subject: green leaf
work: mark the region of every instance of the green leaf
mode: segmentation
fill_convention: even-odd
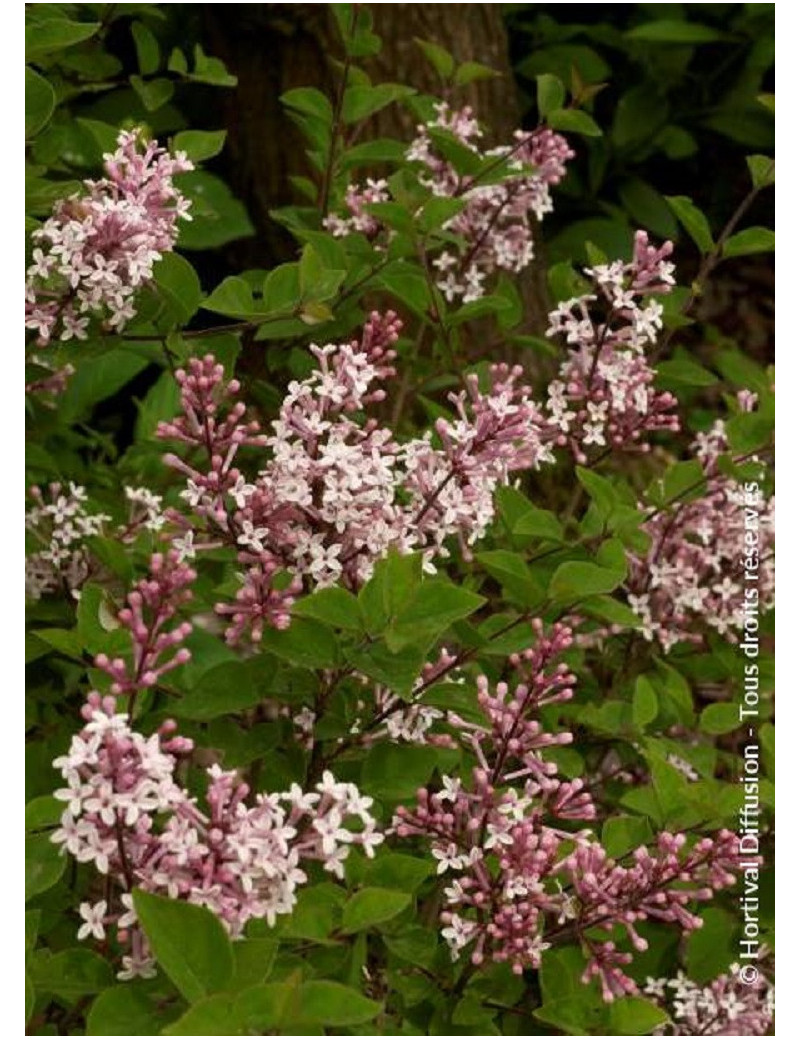
[[[137,20],[131,23],[131,31],[136,48],[139,71],[144,75],[151,75],[157,71],[160,63],[160,49],[157,39],[145,23]]]
[[[346,124],[360,122],[394,102],[414,94],[415,90],[411,87],[393,83],[385,83],[374,86],[351,86],[346,89],[342,107],[342,116]]]
[[[602,136],[602,131],[596,122],[587,112],[576,109],[555,109],[548,114],[547,123],[554,129],[562,131],[578,133],[587,136]]]
[[[434,871],[433,862],[428,858],[422,859],[401,853],[381,853],[365,866],[364,881],[370,885],[413,893]]]
[[[717,735],[732,732],[738,729],[742,724],[739,714],[739,706],[732,703],[715,703],[705,707],[700,716],[700,729],[704,732]]]
[[[636,680],[633,699],[633,721],[637,728],[643,728],[656,719],[659,708],[657,695],[652,685],[645,676],[639,676]]]
[[[358,596],[362,614],[369,634],[381,633],[388,623],[395,618],[412,598],[421,581],[422,563],[420,554],[402,554],[392,549],[386,557],[378,562],[369,581],[361,589]]]
[[[320,255],[311,243],[307,243],[303,248],[301,258],[297,269],[300,293],[303,300],[323,301],[333,298],[348,273],[344,270],[329,270]],[[265,283],[265,298],[270,298],[268,279]]]
[[[569,604],[597,594],[610,592],[619,586],[622,580],[619,573],[591,563],[569,561],[559,565],[550,581],[548,592],[551,599],[560,604]]]
[[[514,598],[526,606],[535,606],[541,603],[544,597],[544,591],[532,574],[528,565],[522,556],[505,550],[493,550],[476,554],[476,560],[482,568],[504,587]]]
[[[574,1036],[605,1035],[604,1022],[607,1010],[598,1002],[592,1003],[589,994],[582,1001],[581,994],[576,992],[573,997],[545,1002],[533,1012],[536,1019],[554,1027],[564,1034]]]
[[[313,980],[302,984],[300,991],[299,1000],[301,1011],[301,1019],[302,1023],[318,1024],[330,1027],[338,1027],[356,1025],[373,1020],[383,1009],[382,1004],[365,997],[356,990],[336,982],[323,980]]]
[[[434,748],[410,745],[397,746],[389,744],[377,744],[368,751],[363,763],[360,786],[367,792],[382,800],[392,802],[413,796],[417,789],[427,784],[438,760],[437,752]]]
[[[148,893],[135,889],[133,896],[136,912],[158,963],[187,1000],[194,1003],[215,992],[226,988],[232,977],[234,964],[230,941],[220,920],[206,908]]]
[[[298,263],[282,264],[270,271],[263,283],[263,308],[266,312],[280,314],[291,314],[301,302],[302,294],[300,271],[300,267]],[[306,260],[306,272],[308,272],[309,260]]]
[[[347,169],[361,165],[369,165],[380,162],[401,163],[405,157],[406,147],[402,142],[387,138],[381,138],[355,145],[344,152],[340,161],[342,166]]]
[[[178,244],[181,249],[212,249],[253,234],[254,229],[244,206],[232,193],[225,181],[205,170],[197,170],[179,175],[178,181],[181,189],[190,202],[193,221],[181,223]]]
[[[335,635],[328,627],[314,620],[298,617],[286,630],[279,630],[271,628],[265,629],[261,643],[262,649],[267,650],[284,660],[310,668],[325,668],[334,667],[339,660],[338,645]]]
[[[768,395],[771,391],[771,381],[767,372],[762,368],[760,364],[736,348],[722,350],[714,356],[713,363],[723,377],[735,386],[746,388],[756,389],[761,393]]]
[[[303,597],[292,606],[292,616],[314,619],[334,627],[355,631],[361,631],[364,625],[358,600],[352,593],[340,587],[322,588],[310,596]]]
[[[60,878],[64,872],[67,860],[56,845],[51,842],[48,835],[38,835],[26,836],[25,843],[25,897],[26,901],[51,888]]]
[[[87,1017],[86,1029],[87,1035],[106,1036],[158,1036],[165,1026],[177,1012],[176,1008],[160,1006],[160,1002],[139,983],[128,983],[109,987],[96,997]]]
[[[187,130],[178,133],[173,140],[173,146],[174,150],[184,151],[192,161],[199,162],[209,159],[219,154],[223,149],[227,134],[227,130],[209,131]]]
[[[603,823],[602,834],[602,843],[609,856],[616,858],[621,857],[642,845],[648,845],[652,839],[653,835],[652,827],[646,818],[641,816],[614,816],[609,818]]]
[[[603,595],[599,596],[593,596],[583,600],[581,604],[581,611],[590,616],[627,628],[640,628],[642,623],[640,618],[626,605],[610,596]]]
[[[65,50],[92,37],[100,27],[100,22],[77,22],[59,18],[57,19],[47,19],[25,26],[25,51],[26,61],[32,58],[38,58],[50,52]]]
[[[262,309],[254,301],[252,289],[245,279],[237,276],[228,276],[219,284],[203,302],[203,309],[234,318],[255,320],[267,317],[269,312]]]
[[[340,909],[347,896],[344,890],[338,886],[328,882],[301,889],[295,906],[282,931],[284,937],[294,939],[307,939],[321,943],[329,939],[340,919]]]
[[[576,474],[579,480],[597,507],[601,520],[607,521],[618,502],[618,495],[612,482],[591,470],[581,466],[576,466]]]
[[[48,81],[32,69],[25,67],[25,134],[26,140],[31,139],[45,127],[49,121],[55,107],[56,96],[52,87]]]
[[[206,721],[254,707],[267,697],[271,690],[275,672],[274,663],[267,654],[247,661],[227,662],[211,668],[203,674],[190,691],[172,706],[172,712],[178,717],[201,721]]]
[[[168,71],[176,73],[181,76],[185,76],[188,72],[188,63],[185,55],[179,48],[175,47],[171,52],[168,60],[167,67]]]
[[[753,187],[760,190],[775,183],[775,159],[767,156],[755,154],[747,156],[746,159],[752,182]]]
[[[206,55],[200,44],[195,44],[194,51],[194,70],[188,77],[191,81],[206,83],[213,86],[226,87],[235,87],[237,83],[237,78],[227,72],[225,65],[220,59]]]
[[[444,81],[449,80],[453,73],[455,68],[455,61],[453,57],[446,49],[435,43],[423,40],[419,38],[415,37],[415,42],[435,70]]]
[[[706,483],[705,473],[699,460],[693,459],[674,463],[662,477],[656,479],[647,487],[646,498],[657,507],[664,507],[680,501],[688,501],[703,495]]]
[[[397,652],[391,651],[384,643],[376,642],[364,649],[357,647],[352,648],[346,653],[347,661],[358,671],[379,683],[387,686],[401,697],[405,697],[411,690],[425,662],[429,644],[427,637],[425,642],[407,646]]]
[[[707,984],[717,976],[728,971],[735,958],[734,937],[736,933],[736,923],[731,914],[715,907],[709,907],[702,911],[703,926],[693,931],[689,937],[686,949],[686,969],[692,979],[701,984]]]
[[[77,1000],[84,996],[100,992],[112,984],[113,976],[111,965],[97,953],[85,948],[73,948],[50,956],[49,951],[41,951],[30,958],[29,965],[32,980],[36,987],[37,992],[53,994],[67,1001]]]
[[[426,641],[431,642],[440,635],[454,622],[472,614],[485,603],[485,598],[443,579],[429,579],[422,582],[408,603],[399,613],[386,634],[387,645],[394,653],[406,646]]]
[[[180,391],[175,379],[170,371],[164,371],[139,404],[135,427],[135,441],[140,442],[153,443],[159,422],[170,419],[177,415],[180,407]]]
[[[637,177],[631,177],[624,180],[619,189],[620,200],[637,225],[644,227],[662,237],[675,238],[678,232],[678,227],[672,212],[663,195],[647,182]]]
[[[478,173],[481,167],[481,159],[474,151],[458,140],[452,132],[443,128],[429,127],[428,133],[437,150],[443,158],[452,164],[456,172],[461,175],[474,175]]]
[[[667,158],[675,160],[683,159],[695,154],[698,149],[697,141],[685,128],[674,125],[667,125],[657,136],[656,143],[663,151]]]
[[[545,541],[562,542],[564,538],[563,528],[555,514],[548,510],[532,507],[522,514],[513,525],[512,534],[516,537],[535,538]]]
[[[700,497],[703,493],[705,485],[705,472],[699,460],[693,459],[673,464],[667,471],[662,480],[665,501],[674,502],[678,500],[687,501],[692,497]]]
[[[177,1020],[161,1030],[162,1035],[213,1036],[245,1035],[245,1030],[239,1023],[235,1014],[233,998],[227,995],[213,995],[197,1002]]]
[[[718,41],[726,38],[725,34],[701,24],[668,19],[647,22],[630,30],[626,34],[629,39],[660,43],[685,44],[698,44]]]
[[[331,125],[333,120],[333,111],[329,100],[322,92],[314,88],[295,88],[284,93],[280,99],[284,106],[293,111],[322,120],[327,125]]]
[[[463,210],[466,203],[463,198],[450,198],[437,196],[425,203],[420,212],[418,219],[419,227],[425,232],[439,229],[449,220]]]
[[[146,367],[148,363],[146,359],[127,350],[113,349],[81,364],[60,398],[59,407],[60,418],[68,425],[82,418],[99,402],[113,396],[127,383]]]
[[[687,196],[666,196],[666,201],[686,231],[703,254],[709,253],[713,249],[714,243],[708,220],[699,208]]]
[[[617,148],[633,153],[648,146],[652,148],[653,140],[661,127],[666,124],[669,116],[669,109],[660,87],[652,80],[646,79],[622,93],[615,110],[611,132],[611,139]]]
[[[154,280],[160,293],[167,301],[177,324],[186,324],[199,308],[203,295],[199,278],[192,265],[177,252],[165,253],[154,269]]]
[[[395,917],[410,905],[411,899],[409,894],[388,889],[387,888],[365,888],[356,893],[344,906],[342,916],[342,929],[347,935],[368,929]]]
[[[712,386],[718,382],[717,378],[703,366],[687,358],[673,358],[658,363],[657,374],[660,383],[666,382],[699,387]]]
[[[608,1034],[615,1036],[635,1036],[652,1034],[653,1030],[668,1021],[668,1015],[664,1010],[651,1002],[639,997],[624,997],[613,1002],[609,1009],[609,1021]]]
[[[464,86],[474,82],[493,78],[499,75],[498,71],[484,64],[473,61],[468,61],[459,64],[455,74],[454,80],[455,86]]]
[[[48,794],[34,798],[25,805],[25,833],[53,826],[59,823],[64,810],[64,804]]]
[[[234,1009],[236,1020],[241,1022],[252,1033],[259,1034],[280,1033],[284,1022],[296,1021],[300,1013],[299,987],[289,982],[273,982],[249,988],[240,993],[235,1002]]]
[[[724,258],[728,258],[766,252],[774,252],[775,246],[775,232],[765,227],[750,227],[733,235],[723,245],[722,254]]]
[[[410,270],[395,270],[383,273],[377,282],[392,294],[404,305],[410,309],[419,317],[424,318],[428,313],[431,303],[430,291],[424,277],[418,271]]]
[[[75,630],[54,629],[36,629],[36,637],[65,656],[80,659],[82,655],[83,648],[82,641]]]
[[[236,941],[233,945],[234,963],[234,975],[228,990],[232,992],[239,992],[248,987],[262,983],[267,979],[272,969],[279,945],[276,940],[255,938]]]
[[[175,87],[173,81],[164,77],[158,77],[146,80],[134,73],[130,78],[131,85],[139,97],[143,105],[149,113],[157,110],[169,102],[173,96]]]
[[[755,412],[738,414],[731,417],[726,424],[729,446],[732,451],[738,453],[745,453],[757,450],[771,441],[774,429],[774,415],[771,410],[763,411],[759,410]]]

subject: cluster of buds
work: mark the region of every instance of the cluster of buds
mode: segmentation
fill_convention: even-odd
[[[656,391],[652,386],[656,373],[646,359],[646,348],[653,343],[662,324],[663,307],[651,296],[672,291],[674,265],[667,260],[673,249],[669,241],[658,249],[650,244],[645,231],[636,232],[632,262],[618,261],[585,269],[594,291],[560,303],[551,314],[547,336],[562,336],[570,350],[557,378],[549,385],[547,407],[551,416],[568,441],[577,461],[585,464],[590,448],[650,450],[645,434],[679,430],[679,421],[673,410],[677,402],[672,393]]]
[[[179,219],[189,219],[189,202],[173,184],[174,175],[194,168],[182,152],[172,156],[154,141],[146,142],[141,152],[138,131],[122,131],[118,138],[118,151],[104,156],[105,178],[85,181],[86,193],[58,201],[50,218],[31,236],[36,246],[26,280],[26,327],[36,330],[40,346],[53,340],[87,339],[90,317],[99,317],[107,328],[118,333],[135,316],[134,297],[137,291],[152,280],[154,264],[175,247]]]
[[[445,776],[438,791],[419,790],[415,808],[398,807],[393,825],[399,838],[425,838],[437,863],[437,872],[448,880],[442,934],[456,960],[470,947],[472,963],[508,962],[515,973],[540,967],[543,952],[555,942],[569,938],[579,941],[590,958],[583,981],[598,977],[606,1001],[638,990],[624,970],[633,954],[618,947],[620,929],[637,951],[647,948],[646,940],[636,932],[636,923],[651,920],[675,924],[685,933],[703,924],[690,907],[733,882],[739,858],[736,836],[724,831],[690,845],[684,835],[660,834],[654,849],[637,848],[630,866],[611,859],[589,830],[575,827],[596,817],[593,801],[582,780],[562,781],[547,751],[571,743],[571,732],[549,733],[538,720],[542,708],[571,699],[575,676],[554,660],[573,644],[571,629],[560,623],[547,636],[539,621],[532,623],[537,643],[510,663],[524,674],[514,687],[501,681],[493,692],[486,678],[479,679],[477,701],[486,721],[476,725],[449,711],[446,716],[476,759],[469,782]],[[608,940],[594,938],[601,931],[608,932]]]
[[[150,576],[139,581],[127,597],[127,604],[117,615],[120,625],[129,632],[132,646],[132,658],[129,662],[122,658],[109,659],[106,654],[98,654],[94,664],[112,679],[110,691],[114,696],[128,696],[132,702],[137,693],[155,686],[164,674],[186,663],[190,658],[190,651],[181,645],[192,631],[192,625],[188,621],[180,622],[172,628],[168,627],[180,608],[192,598],[191,586],[196,577],[195,572],[178,558],[178,554],[172,550],[165,555],[155,553],[150,560]]]

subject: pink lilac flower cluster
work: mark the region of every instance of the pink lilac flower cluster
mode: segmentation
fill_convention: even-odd
[[[720,471],[719,458],[728,448],[725,423],[718,419],[710,431],[698,435],[691,447],[703,467],[705,486],[701,496],[682,500],[656,513],[642,525],[652,542],[645,557],[630,555],[629,604],[642,620],[642,631],[647,640],[657,640],[666,652],[680,641],[701,642],[708,626],[730,641],[739,639],[748,614],[769,609],[774,605],[775,583],[774,541],[775,537],[775,499],[765,497],[758,482],[742,484]],[[746,568],[745,534],[748,526],[757,544],[755,558],[750,554],[751,568]],[[739,404],[752,408],[752,395],[747,395]]]
[[[343,237],[353,233],[360,233],[371,239],[376,238],[384,228],[379,218],[366,209],[369,205],[390,201],[389,183],[384,179],[367,178],[364,185],[350,184],[347,189],[343,200],[348,213],[346,217],[330,214],[324,218],[322,225],[336,237]]]
[[[119,134],[117,151],[104,156],[105,178],[85,181],[86,192],[56,203],[51,217],[31,236],[36,246],[26,280],[26,327],[36,330],[40,346],[53,340],[87,339],[90,317],[99,317],[107,329],[118,332],[135,316],[134,297],[137,290],[152,280],[154,264],[175,246],[179,219],[190,219],[189,202],[173,184],[174,175],[194,168],[183,152],[172,156],[153,141],[145,143],[141,152],[138,131],[124,131]]]
[[[370,315],[359,340],[310,348],[319,365],[306,380],[291,383],[270,437],[260,433],[257,424],[244,422],[244,406],[227,401],[239,390],[236,381],[223,386],[223,372],[211,356],[191,362],[190,371],[176,373],[181,387],[184,416],[159,426],[159,435],[201,449],[206,459],[200,467],[169,453],[164,459],[188,478],[183,497],[206,525],[206,542],[197,542],[193,530],[180,543],[184,552],[191,533],[191,550],[222,542],[236,546],[239,560],[246,567],[236,604],[219,609],[232,618],[227,637],[234,643],[247,632],[258,641],[264,625],[286,626],[292,601],[301,588],[327,587],[340,580],[353,589],[368,579],[375,564],[392,546],[402,552],[423,550],[430,568],[433,557],[447,554],[446,538],[457,537],[466,548],[482,536],[494,517],[493,491],[515,471],[553,461],[551,446],[558,434],[530,397],[530,388],[518,385],[521,369],[494,366],[488,393],[480,390],[476,378],[467,377],[468,390],[453,397],[458,417],[437,422],[436,431],[442,446],[437,448],[431,435],[401,444],[373,418],[355,419],[386,396],[380,384],[394,375],[395,344],[402,323],[391,313]],[[240,446],[267,447],[271,455],[252,481],[233,465]]]
[[[757,1036],[768,1035],[772,1032],[774,1016],[774,988],[761,971],[750,985],[741,980],[739,964],[733,964],[729,971],[720,975],[706,985],[697,984],[681,971],[673,978],[648,978],[642,992],[658,1001],[670,1015],[671,1023],[656,1030],[656,1035],[679,1036],[705,1036],[716,1035],[739,1036]]]
[[[551,314],[547,336],[563,336],[570,351],[555,380],[549,385],[547,409],[569,443],[578,462],[585,463],[591,447],[649,450],[646,433],[679,430],[679,421],[673,410],[678,401],[670,392],[657,392],[652,384],[657,374],[646,359],[646,348],[654,343],[662,324],[663,306],[650,297],[672,291],[674,265],[667,259],[673,250],[670,241],[658,248],[650,244],[646,232],[636,232],[632,262],[618,261],[585,269],[593,284],[593,291],[560,303]]]
[[[54,761],[67,784],[54,795],[67,805],[52,840],[81,863],[90,863],[115,886],[101,903],[81,905],[82,924],[77,937],[104,939],[106,927],[113,926],[124,953],[120,979],[154,975],[154,963],[137,919],[131,893],[135,887],[207,907],[217,915],[235,939],[251,918],[264,918],[273,925],[277,915],[291,913],[297,899],[296,890],[308,879],[301,863],[315,860],[336,877],[343,878],[343,864],[353,846],[360,846],[369,858],[384,838],[369,810],[373,800],[362,796],[353,784],[337,782],[328,771],[312,792],[304,793],[297,784],[281,794],[260,794],[248,805],[249,789],[234,773],[210,766],[204,811],[175,778],[176,763],[192,751],[192,741],[175,735],[175,723],[167,721],[149,738],[132,729],[128,715],[115,713],[115,699],[91,693],[83,712],[87,724],[73,739],[68,753]]]
[[[549,733],[537,718],[543,708],[571,699],[575,675],[554,660],[573,644],[572,630],[558,622],[547,636],[540,621],[533,622],[536,645],[510,660],[522,679],[514,687],[502,681],[492,690],[486,677],[478,680],[477,702],[487,721],[481,724],[470,723],[451,710],[446,715],[478,762],[468,782],[445,776],[439,791],[419,790],[415,808],[399,807],[392,825],[400,838],[426,838],[438,863],[437,872],[448,877],[442,934],[455,960],[469,946],[474,965],[490,960],[509,963],[515,973],[540,966],[543,952],[556,940],[579,939],[590,960],[583,981],[598,977],[606,1000],[638,990],[623,969],[633,955],[617,947],[620,926],[638,951],[648,944],[635,930],[637,922],[648,920],[673,923],[686,932],[703,924],[689,906],[712,897],[714,890],[733,883],[738,851],[735,835],[724,831],[713,838],[702,838],[690,847],[684,835],[660,834],[654,849],[637,848],[628,866],[611,859],[589,830],[574,830],[574,824],[595,819],[595,806],[581,779],[561,780],[546,751],[571,743],[571,733]],[[608,939],[596,938],[604,930]]]
[[[512,473],[554,462],[553,446],[561,443],[560,433],[531,396],[531,387],[519,384],[522,367],[497,364],[490,367],[490,388],[488,394],[481,391],[477,377],[470,373],[465,378],[467,390],[449,396],[459,416],[454,420],[438,419],[434,428],[443,448],[433,449],[431,435],[406,443],[401,450],[408,476],[405,483],[412,496],[410,512],[418,544],[434,545],[436,554],[447,556],[445,539],[456,536],[465,559],[470,559],[470,547],[484,536],[495,515],[494,494],[497,488],[508,483]]]
[[[127,524],[124,530],[126,537],[143,529],[155,533],[160,532],[168,520],[163,508],[163,496],[153,493],[148,487],[142,487],[124,486],[125,499],[129,504],[129,515]]]
[[[112,519],[108,515],[88,512],[85,488],[70,482],[67,488],[58,483],[49,485],[47,498],[38,486],[32,487],[29,493],[35,504],[26,513],[26,529],[37,548],[27,556],[25,564],[26,597],[37,601],[44,594],[64,590],[76,596],[90,573],[90,560],[84,543],[86,539],[102,533],[103,525]]]
[[[405,155],[408,160],[419,164],[419,180],[434,196],[464,200],[462,210],[443,223],[443,229],[461,239],[461,246],[442,249],[433,261],[438,273],[437,285],[448,301],[460,298],[465,304],[484,295],[486,277],[499,269],[517,273],[532,263],[534,247],[530,221],[531,215],[540,221],[553,207],[549,189],[565,176],[565,163],[575,155],[563,137],[549,129],[540,128],[533,132],[515,131],[513,146],[482,150],[479,143],[483,133],[469,107],[453,110],[445,101],[435,105],[436,118],[418,127],[418,134]],[[359,231],[374,239],[382,229],[380,219],[366,209],[370,203],[389,201],[390,195],[387,181],[367,181],[365,186],[349,185],[344,199],[348,216],[329,215],[323,223],[337,237]],[[444,131],[473,154],[477,166],[499,168],[505,159],[506,173],[498,183],[480,184],[480,174],[462,175],[439,151],[435,139],[436,133]]]
[[[192,631],[191,622],[182,621],[169,628],[180,608],[192,598],[191,586],[196,578],[195,572],[179,560],[176,552],[172,550],[166,554],[155,553],[151,558],[149,576],[139,581],[127,597],[127,605],[118,612],[117,618],[123,628],[129,631],[133,655],[130,661],[120,658],[111,659],[105,654],[97,655],[94,664],[111,678],[110,692],[115,696],[129,696],[131,705],[139,691],[154,687],[163,675],[188,661],[191,655],[189,650],[181,645]]]

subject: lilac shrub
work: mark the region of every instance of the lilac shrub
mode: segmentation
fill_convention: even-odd
[[[221,60],[202,51],[160,53],[168,31],[126,5],[80,27],[73,46],[34,61],[25,80],[40,107],[28,123],[35,180],[26,285],[28,457],[27,600],[26,1023],[29,1034],[304,1035],[354,1033],[404,1035],[765,1035],[773,1030],[772,929],[766,898],[752,956],[736,944],[753,879],[766,888],[771,859],[774,739],[770,655],[774,598],[773,373],[698,317],[698,302],[718,266],[763,244],[765,228],[736,229],[773,177],[768,156],[747,157],[753,187],[719,231],[682,195],[610,246],[608,205],[570,224],[575,185],[603,148],[593,102],[600,86],[543,72],[536,82],[538,117],[496,148],[491,122],[465,103],[464,88],[491,71],[420,40],[442,86],[435,98],[396,83],[373,84],[361,62],[380,48],[367,4],[332,6],[343,39],[332,98],[301,85],[282,98],[307,143],[307,175],[292,178],[298,202],[271,213],[298,245],[295,256],[274,269],[238,271],[231,243],[250,223],[219,175],[196,167],[222,150],[224,133],[183,129],[158,144],[148,127],[104,125],[105,101],[72,119],[78,81],[120,100],[114,77],[128,20],[140,70],[125,80],[162,136],[184,124],[182,90],[231,87]],[[369,137],[372,117],[395,102],[408,108],[406,140]],[[739,715],[743,657],[759,700],[746,735]],[[758,742],[759,774],[740,755]]]

